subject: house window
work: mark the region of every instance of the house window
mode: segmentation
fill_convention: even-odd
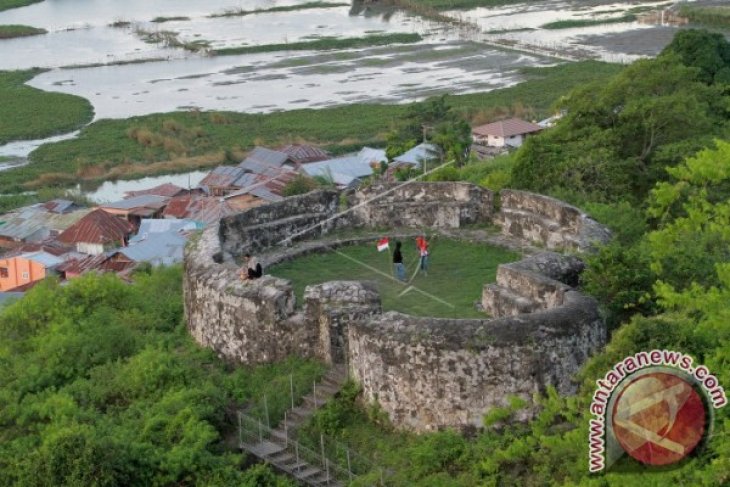
[[[27,280],[29,279],[29,273],[27,272],[23,272],[22,275],[22,279]]]
[[[0,267],[0,278],[8,278],[9,276],[9,272],[7,267]]]

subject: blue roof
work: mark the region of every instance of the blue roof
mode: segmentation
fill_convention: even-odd
[[[150,235],[145,239],[132,244],[127,247],[119,248],[116,252],[121,253],[131,260],[137,262],[148,262],[154,265],[169,265],[182,261],[183,257],[183,249],[187,239],[176,231],[169,231],[167,232],[155,233]]]
[[[56,256],[46,252],[42,251],[36,251],[22,254],[19,256],[28,260],[39,263],[48,268],[52,268],[64,262],[64,260]]]
[[[143,219],[140,224],[137,234],[129,240],[130,244],[144,240],[149,236],[156,234],[168,232],[179,232],[189,230],[195,230],[201,228],[199,224],[193,220],[185,219]]]
[[[394,162],[400,163],[404,163],[420,167],[422,161],[427,161],[439,158],[440,151],[438,147],[432,144],[426,143],[422,143],[395,158],[394,157]]]

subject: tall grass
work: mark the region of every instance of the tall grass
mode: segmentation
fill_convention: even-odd
[[[36,69],[22,71],[0,71],[0,145],[15,140],[23,140],[41,138],[74,130],[89,122],[93,116],[93,106],[85,99],[74,95],[45,92],[24,84],[42,71]]]
[[[346,38],[324,38],[306,41],[277,44],[271,44],[214,49],[212,53],[218,55],[235,55],[281,51],[322,50],[348,49],[395,44],[415,43],[421,41],[422,37],[416,33],[391,33],[393,34],[371,35],[362,37]]]

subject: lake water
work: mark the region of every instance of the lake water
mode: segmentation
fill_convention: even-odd
[[[321,8],[211,19],[210,15],[237,9],[249,10],[301,4],[309,0],[48,0],[37,4],[0,13],[0,24],[25,24],[48,29],[47,35],[0,41],[0,69],[24,69],[34,66],[51,68],[28,83],[36,88],[84,96],[94,105],[96,119],[115,118],[186,109],[262,112],[300,108],[315,108],[355,102],[407,102],[442,93],[464,93],[496,89],[520,82],[519,67],[555,64],[558,60],[541,56],[537,49],[546,46],[556,51],[578,50],[580,54],[619,62],[657,53],[668,41],[672,28],[639,24],[635,22],[556,30],[541,29],[546,22],[570,19],[588,19],[619,16],[638,3],[602,1],[546,1],[447,13],[471,24],[476,30],[463,30],[398,11],[358,7]],[[327,37],[355,37],[384,33],[420,33],[425,39],[416,44],[316,52],[284,52],[212,57],[142,41],[138,30],[171,30],[183,41],[206,40],[214,47],[283,43]],[[0,155],[25,156],[36,141],[0,146]],[[494,41],[516,42],[523,52],[495,48]],[[190,19],[152,24],[158,16],[183,16]],[[126,28],[109,26],[118,21],[131,22]],[[104,64],[96,67],[68,68],[92,64]],[[149,61],[140,63],[114,64],[131,61]],[[635,42],[621,42],[625,36]]]
[[[195,188],[208,173],[208,171],[194,171],[186,173],[151,177],[132,180],[107,181],[97,188],[92,190],[84,190],[81,185],[77,186],[76,192],[83,194],[92,201],[96,203],[106,203],[120,200],[124,198],[126,192],[142,190],[150,188],[167,183],[174,184],[185,189],[190,188]]]

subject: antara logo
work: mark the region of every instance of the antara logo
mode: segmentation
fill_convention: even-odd
[[[654,350],[650,352],[640,352],[617,363],[598,383],[590,408],[593,417],[589,423],[589,471],[600,472],[627,454],[647,466],[662,466],[677,463],[697,450],[710,435],[714,410],[723,407],[727,402],[725,392],[714,375],[704,366],[693,367],[693,357],[679,352],[664,350]]]

